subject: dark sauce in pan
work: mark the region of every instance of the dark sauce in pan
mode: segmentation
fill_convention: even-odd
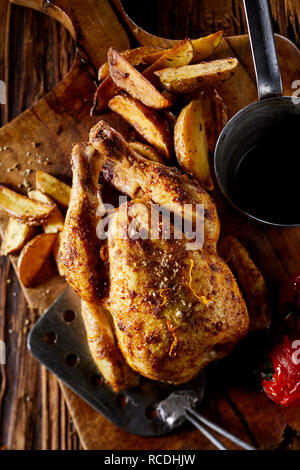
[[[259,219],[277,224],[300,224],[300,117],[294,117],[286,119],[266,132],[262,140],[247,151],[240,161],[235,171],[233,185],[234,199],[242,210]]]

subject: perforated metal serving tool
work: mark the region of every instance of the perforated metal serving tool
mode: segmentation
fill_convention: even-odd
[[[68,286],[61,295],[45,313],[32,329],[28,339],[28,346],[34,356],[52,372],[56,375],[89,404],[117,426],[128,432],[139,435],[150,436],[163,435],[182,425],[187,420],[194,424],[213,444],[224,451],[226,447],[209,431],[209,427],[245,449],[252,450],[253,447],[237,438],[199,414],[196,407],[203,398],[205,389],[205,378],[203,373],[187,384],[178,387],[147,380],[142,378],[139,386],[119,394],[114,393],[110,387],[104,383],[94,362],[89,352],[84,325],[81,316],[81,303],[79,298]]]

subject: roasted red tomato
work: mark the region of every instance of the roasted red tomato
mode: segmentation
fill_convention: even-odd
[[[296,273],[296,274],[287,279],[282,285],[280,290],[279,299],[279,310],[282,316],[286,318],[290,328],[300,331],[300,273]]]
[[[290,339],[285,335],[283,341],[272,350],[269,355],[270,362],[267,363],[265,368],[261,373],[262,385],[267,396],[275,402],[283,406],[300,406],[300,339]]]

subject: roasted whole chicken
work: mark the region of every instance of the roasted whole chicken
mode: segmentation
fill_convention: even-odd
[[[247,309],[233,274],[223,260],[218,256],[216,247],[219,235],[219,221],[215,205],[206,191],[177,170],[143,158],[130,147],[120,134],[102,120],[90,130],[89,143],[74,146],[72,155],[73,183],[70,204],[66,219],[60,255],[68,282],[82,300],[82,312],[86,327],[91,352],[106,381],[110,383],[115,391],[138,384],[138,374],[154,380],[178,384],[189,381],[207,364],[228,354],[232,349],[248,332],[249,320]],[[184,232],[180,238],[174,220],[170,225],[170,236],[163,238],[164,214],[159,218],[158,233],[153,234],[149,229],[154,205],[164,208],[176,216],[182,216],[184,206],[184,218],[193,225],[197,214],[196,209],[198,204],[204,205],[204,245],[188,250],[187,245],[190,241]],[[106,214],[101,197],[101,188],[98,183],[100,170],[109,163],[112,174],[111,183],[121,180],[113,177],[114,168],[121,169],[132,199]],[[109,225],[106,239],[102,236],[104,221]],[[134,236],[128,235],[128,220]]]

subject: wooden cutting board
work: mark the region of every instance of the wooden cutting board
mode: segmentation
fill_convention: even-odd
[[[0,148],[5,149],[0,152],[0,182],[25,192],[24,184],[34,184],[34,170],[41,169],[66,180],[71,178],[69,161],[72,144],[86,140],[89,128],[100,118],[89,116],[95,85],[97,67],[106,60],[107,49],[112,45],[120,51],[129,47],[129,38],[107,0],[87,0],[83,1],[55,0],[50,2],[42,0],[12,0],[16,4],[40,10],[62,22],[75,39],[77,48],[76,58],[70,71],[58,87],[48,93],[41,101],[0,130]],[[203,406],[205,412],[214,419],[242,437],[263,448],[275,446],[279,443],[287,423],[300,431],[300,411],[287,412],[275,406],[258,389],[234,384],[223,377],[222,384],[212,387],[210,398]],[[217,190],[215,196],[222,223],[222,235],[231,234],[238,237],[246,246],[257,264],[261,267],[268,282],[271,292],[275,292],[282,280],[288,275],[300,270],[300,229],[276,229],[255,224],[242,217],[228,205]],[[147,439],[129,435],[117,429],[62,385],[69,406],[83,444],[87,449],[202,449],[211,447],[199,433],[188,428],[162,438]],[[234,77],[219,88],[228,108],[230,116],[247,104],[256,100],[255,79],[248,36],[226,38],[218,50],[217,57],[236,56],[241,64]],[[293,91],[292,82],[300,77],[300,55],[298,49],[284,37],[276,38],[285,94],[290,95]],[[50,279],[34,289],[24,289],[29,305],[42,311],[52,303],[66,283],[54,274]],[[114,0],[115,10],[139,43],[167,46],[173,42],[150,35],[139,28],[125,15],[118,0]],[[104,118],[118,125],[110,115]],[[5,218],[1,218],[1,229],[5,226]]]

